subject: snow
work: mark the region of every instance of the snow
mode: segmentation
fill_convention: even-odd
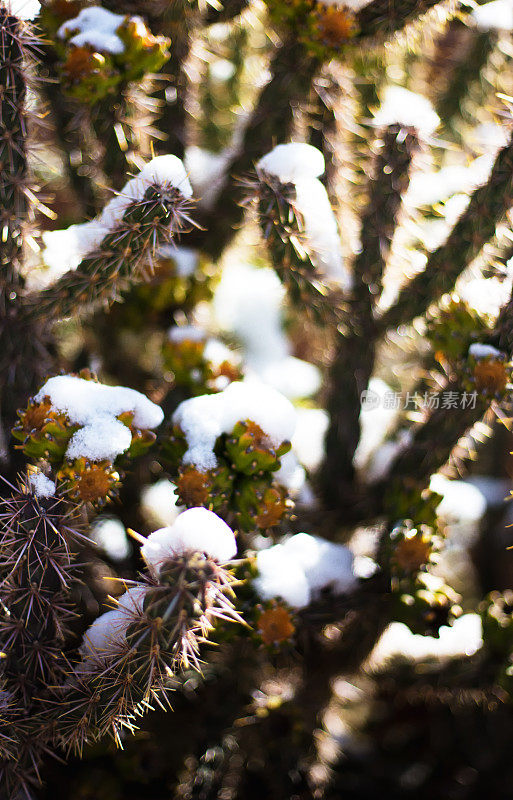
[[[215,338],[209,338],[206,343],[203,355],[206,361],[215,366],[219,366],[226,361],[236,364],[240,363],[240,357],[232,351],[221,341]]]
[[[199,255],[198,251],[188,247],[178,246],[172,243],[161,245],[159,252],[159,256],[164,259],[172,259],[175,263],[177,275],[184,278],[189,277],[197,270],[199,263]]]
[[[335,594],[344,594],[353,590],[357,585],[358,581],[353,568],[353,555],[346,546],[328,541],[305,533],[298,533],[281,543],[259,551],[256,558],[258,574],[253,583],[254,589],[262,599],[267,600],[280,597],[292,607],[303,608],[320,595],[323,589],[331,588]]]
[[[160,529],[150,534],[141,550],[141,554],[151,571],[157,575],[163,562],[191,551],[203,552],[210,557],[222,563],[229,561],[236,555],[237,548],[234,534],[225,522],[212,512],[204,508],[193,508],[182,512],[171,526]]]
[[[102,661],[119,652],[125,641],[126,632],[130,624],[142,613],[144,598],[147,589],[146,585],[138,584],[128,589],[124,594],[119,597],[115,608],[99,616],[85,632],[80,651],[85,661]]]
[[[296,142],[278,145],[271,151],[261,158],[257,165],[257,171],[263,171],[278,178],[283,183],[295,183],[302,178],[317,178],[325,172],[325,160],[321,151],[309,144]]]
[[[308,470],[313,471],[319,467],[324,457],[324,442],[329,423],[329,416],[325,410],[321,409],[298,408],[297,413],[297,423],[296,430],[292,439],[292,447],[299,460]]]
[[[7,0],[6,6],[10,14],[24,20],[32,20],[36,17],[40,10],[40,4],[39,0]]]
[[[53,497],[55,494],[56,487],[55,483],[41,472],[37,471],[30,474],[29,477],[29,484],[34,494],[39,498],[46,498]]]
[[[321,381],[320,371],[314,365],[290,355],[290,346],[282,326],[283,305],[285,291],[274,270],[237,263],[225,267],[214,297],[214,310],[217,322],[224,330],[233,334],[243,344],[246,373],[258,377],[290,399],[296,399],[310,396],[318,391]]]
[[[223,391],[216,394],[195,397],[180,403],[173,416],[173,422],[180,426],[186,438],[188,448],[182,461],[187,464],[193,464],[200,470],[209,470],[216,466],[217,460],[213,451],[217,438],[224,433],[230,433],[238,421],[250,420],[259,426],[269,438],[271,444],[276,447],[284,441],[291,439],[295,429],[295,411],[291,403],[282,395],[272,388],[256,380],[247,380],[243,382],[233,382]]]
[[[230,148],[218,153],[196,146],[188,146],[185,153],[185,165],[193,187],[195,196],[198,200],[198,205],[205,209],[211,208],[225,183],[230,164],[233,158],[233,153]]]
[[[374,125],[378,127],[390,126],[396,124],[408,128],[415,128],[421,136],[430,136],[437,127],[440,121],[429,100],[420,94],[414,93],[402,87],[393,85],[386,87],[381,105],[374,116]]]
[[[192,194],[192,189],[182,161],[174,155],[162,155],[154,158],[143,167],[137,176],[128,181],[120,194],[116,195],[105,207],[99,218],[99,224],[109,230],[115,228],[131,203],[142,200],[147,190],[153,185],[161,187],[169,186],[178,189],[185,198],[190,198]]]
[[[324,173],[325,167],[324,157],[318,149],[308,144],[294,142],[279,145],[261,159],[257,165],[257,172],[273,175],[283,183],[294,183],[296,196],[294,206],[304,221],[305,246],[309,252],[312,262],[322,276],[347,291],[351,288],[352,278],[344,263],[337,224],[325,187],[317,178]]]
[[[143,429],[155,429],[163,420],[163,411],[138,391],[124,387],[114,387],[69,375],[52,377],[47,381],[35,397],[36,402],[42,402],[45,397],[49,398],[54,411],[66,414],[71,424],[83,426],[70,439],[66,455],[70,459],[84,457],[93,461],[112,460],[129,448],[131,443],[131,430],[115,417],[126,412],[133,412],[133,426]]]
[[[387,400],[393,401],[394,396],[392,388],[382,380],[378,378],[371,378],[365,397],[362,401],[360,416],[361,434],[359,443],[355,454],[354,461],[358,469],[366,469],[373,455],[383,443],[387,435],[393,427],[396,420],[400,413],[400,408],[393,402],[387,402]]]
[[[483,646],[481,617],[477,614],[471,613],[462,616],[454,622],[452,627],[444,626],[440,628],[439,638],[412,633],[406,625],[396,622],[391,623],[385,630],[368,659],[367,666],[374,670],[383,667],[388,659],[400,657],[413,661],[417,661],[473,655]]]
[[[300,465],[296,456],[291,450],[280,458],[280,469],[273,473],[275,480],[292,494],[297,494],[303,489],[306,479],[305,469]]]
[[[95,462],[106,460],[113,461],[130,447],[132,437],[130,429],[120,421],[109,417],[100,416],[95,418],[93,422],[84,426],[71,437],[66,452],[67,459],[86,457]]]
[[[68,20],[61,25],[57,33],[59,38],[64,39],[71,33],[70,43],[78,47],[89,46],[98,52],[106,52],[117,55],[124,53],[125,45],[120,37],[115,34],[126,18],[124,15],[118,15],[98,6],[92,6],[81,11],[76,18]]]
[[[316,179],[303,179],[296,181],[296,198],[294,202],[295,209],[301,214],[304,221],[306,244],[310,252],[313,265],[330,281],[340,284],[341,288],[347,291],[351,288],[352,278],[344,263],[337,224],[326,190],[322,183]]]
[[[138,391],[125,387],[108,385],[70,375],[51,377],[43,386],[35,397],[37,403],[49,396],[53,410],[67,414],[70,422],[83,425],[90,423],[91,419],[104,414],[116,417],[125,412],[134,412],[133,425],[142,429],[157,427],[163,421],[163,413],[161,409]]]
[[[44,246],[42,254],[43,261],[47,268],[35,270],[29,274],[28,289],[39,289],[51,285],[67,271],[75,270],[86,256],[99,248],[103,239],[117,227],[129,205],[138,200],[142,200],[147,189],[152,185],[164,187],[170,185],[176,188],[187,198],[191,197],[192,191],[182,161],[173,155],[163,155],[155,158],[146,164],[137,176],[128,181],[123,190],[108,203],[98,217],[88,222],[71,226],[66,229],[44,232],[42,236]],[[171,257],[176,261],[178,274],[185,276],[196,268],[198,256],[192,267],[192,258],[185,248],[179,248],[172,245],[165,245],[159,250],[164,257]]]
[[[176,486],[167,479],[161,479],[154,484],[145,487],[141,494],[141,511],[144,516],[152,525],[163,527],[172,525],[178,516],[184,509],[176,504],[178,498],[176,492]]]
[[[466,481],[458,480],[450,480],[441,475],[437,474],[431,477],[430,484],[431,490],[441,495],[442,499],[436,510],[437,515],[446,526],[446,538],[451,539],[451,545],[467,547],[472,545],[479,534],[481,521],[486,511],[487,503],[486,498],[478,487]]]
[[[182,326],[175,326],[169,329],[168,334],[168,339],[172,342],[179,343],[185,341],[184,340],[196,342],[204,342],[207,337],[206,331],[199,327],[192,325],[184,325]]]
[[[498,148],[494,147],[491,153],[489,147],[487,153],[473,160],[467,165],[450,165],[437,171],[419,172],[413,175],[405,197],[405,204],[409,207],[416,207],[429,206],[447,200],[456,194],[469,194],[479,186],[487,181],[494,163],[495,154]]]
[[[318,595],[323,588],[331,587],[335,594],[346,594],[355,588],[358,582],[353,570],[353,554],[346,546],[304,533],[299,533],[287,540],[283,546],[287,554],[298,563],[303,569],[313,597]]]
[[[501,308],[509,300],[511,293],[512,283],[511,274],[505,281],[495,277],[486,278],[482,277],[477,277],[465,282],[458,283],[457,292],[461,299],[465,301],[479,313],[497,317]]]
[[[508,31],[513,30],[513,4],[508,0],[494,0],[483,5],[477,5],[472,12],[471,17],[476,27],[481,31],[499,30]]]
[[[258,575],[253,582],[253,587],[260,598],[264,600],[270,600],[274,598],[281,598],[290,606],[294,608],[302,608],[308,605],[311,599],[310,589],[304,571],[299,564],[286,553],[284,546],[279,544],[258,552],[256,559]]]
[[[503,359],[505,354],[493,346],[481,343],[474,343],[469,348],[468,355],[478,360],[486,358]]]
[[[115,562],[123,561],[130,556],[132,548],[124,526],[118,518],[112,517],[101,517],[94,521],[91,532],[91,537],[96,543],[106,554],[110,558]]]

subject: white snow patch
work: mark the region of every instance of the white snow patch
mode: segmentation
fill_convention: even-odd
[[[400,657],[413,661],[421,661],[462,656],[471,656],[481,648],[483,643],[481,618],[478,614],[470,613],[462,616],[454,622],[452,627],[444,626],[440,628],[439,638],[414,634],[403,623],[393,622],[385,630],[369,657],[366,665],[372,669],[377,669],[384,666],[388,659]]]
[[[203,395],[189,399],[180,404],[173,415],[173,422],[180,426],[186,438],[188,448],[183,459],[184,463],[194,464],[200,471],[214,468],[218,462],[213,451],[217,438],[224,433],[230,433],[237,422],[250,420],[259,426],[269,438],[272,445],[278,447],[283,441],[292,439],[295,426],[295,411],[291,403],[282,395],[272,388],[256,380],[247,380],[243,382],[233,382],[224,391],[210,395]]]
[[[286,552],[283,545],[278,544],[258,552],[256,559],[258,575],[253,582],[253,586],[259,597],[266,601],[275,598],[281,598],[290,606],[296,608],[302,608],[308,605],[311,599],[310,589],[303,569],[299,563]]]
[[[513,4],[508,0],[492,0],[494,1],[481,5],[477,5],[472,12],[471,17],[476,27],[482,31],[498,30],[509,31],[513,30]]]
[[[81,429],[71,437],[66,454],[69,458],[84,457],[96,462],[105,459],[113,460],[128,449],[131,443],[131,433],[128,427],[115,418],[125,412],[133,412],[133,426],[143,429],[154,429],[162,422],[163,414],[161,409],[142,394],[130,388],[109,386],[69,375],[52,377],[47,381],[35,397],[36,402],[40,402],[49,397],[53,410],[67,415],[71,424],[82,425]]]
[[[480,360],[485,358],[502,359],[505,354],[496,348],[490,345],[481,343],[475,343],[469,346],[468,354],[476,360]]]
[[[165,561],[190,551],[196,551],[203,552],[222,563],[229,561],[236,555],[237,550],[235,537],[232,531],[225,522],[212,512],[204,508],[193,508],[182,512],[171,526],[160,529],[150,534],[141,550],[141,554],[151,571],[157,575],[161,566]]]
[[[302,608],[318,597],[324,589],[331,588],[335,594],[345,594],[357,587],[358,579],[354,572],[353,553],[344,545],[334,543],[303,532],[291,537],[283,543],[258,552],[257,557],[258,575],[253,584],[258,595],[266,600],[280,597],[292,607]]]
[[[91,532],[91,537],[103,550],[109,558],[116,562],[122,561],[129,557],[132,550],[131,544],[127,535],[125,527],[119,519],[114,517],[101,517],[94,522]]]
[[[29,479],[30,486],[34,494],[39,498],[46,498],[53,497],[55,494],[56,487],[55,483],[41,472],[37,471],[30,474]]]
[[[279,145],[261,159],[257,165],[257,173],[265,173],[275,176],[280,182],[294,184],[296,192],[295,207],[303,219],[305,236],[304,244],[314,265],[318,269],[321,276],[338,285],[344,290],[350,290],[352,283],[352,278],[344,263],[337,223],[325,187],[317,178],[324,173],[325,167],[324,157],[318,149],[308,144],[294,142]]]
[[[36,17],[40,10],[40,4],[39,0],[7,0],[6,6],[10,14],[22,20],[32,20]]]
[[[176,269],[178,277],[190,277],[197,270],[199,263],[199,252],[189,247],[178,246],[172,243],[161,245],[159,252],[159,256],[164,259],[172,259],[175,263]]]
[[[173,524],[178,516],[185,508],[176,504],[178,499],[176,492],[176,486],[167,479],[161,479],[154,484],[145,487],[141,494],[141,510],[144,516],[153,525],[163,527],[169,526]]]
[[[226,331],[232,332],[242,343],[244,350],[244,361],[248,375],[255,375],[290,399],[308,397],[317,392],[321,382],[320,372],[316,366],[291,355],[289,342],[283,330],[282,321],[284,290],[274,270],[239,263],[225,267],[214,297],[214,310],[218,324]]]
[[[122,40],[116,33],[125,20],[127,16],[115,14],[99,6],[92,6],[81,11],[78,16],[63,23],[58,30],[57,36],[63,40],[71,34],[70,43],[78,47],[89,46],[98,52],[106,52],[117,55],[124,52],[125,46]]]
[[[119,597],[117,607],[99,616],[85,632],[80,651],[85,662],[90,661],[98,663],[116,655],[121,649],[125,641],[126,632],[130,624],[142,613],[145,594],[147,590],[147,586],[140,584],[132,587]]]
[[[415,128],[420,135],[427,136],[431,135],[439,124],[440,120],[429,100],[420,94],[412,92],[402,87],[393,85],[386,87],[381,104],[374,117],[374,126],[383,127],[397,124],[403,127]]]

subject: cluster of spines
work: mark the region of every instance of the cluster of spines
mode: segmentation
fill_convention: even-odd
[[[178,189],[171,185],[155,184],[147,189],[143,198],[131,202],[114,229],[106,234],[99,246],[83,259],[77,269],[66,273],[48,289],[28,295],[24,302],[23,313],[30,318],[54,319],[70,316],[79,308],[92,305],[101,301],[108,303],[114,301],[123,289],[143,276],[144,268],[151,269],[152,260],[157,248],[184,230],[190,224],[189,211],[190,203]]]
[[[162,443],[161,456],[176,480],[179,502],[189,508],[199,506],[207,507],[244,531],[251,531],[256,528],[267,530],[277,526],[282,522],[293,506],[286,489],[275,479],[274,474],[280,468],[282,456],[290,450],[291,444],[285,440],[275,447],[259,426],[250,420],[240,420],[230,434],[220,436],[215,444],[216,466],[209,469],[200,469],[193,464],[182,463],[187,448],[185,436],[179,425],[174,425],[169,434]]]
[[[66,748],[80,752],[84,744],[110,734],[119,743],[122,729],[134,731],[138,718],[149,710],[153,703],[164,705],[173,686],[173,680],[183,669],[200,669],[200,646],[218,621],[242,621],[230,599],[232,578],[230,572],[202,553],[191,551],[163,562],[156,580],[148,580],[142,611],[134,610],[130,614],[125,641],[113,652],[102,652],[78,665],[62,692],[62,696],[54,710],[57,740]]]
[[[487,182],[475,190],[471,196],[468,206],[445,241],[429,256],[425,269],[403,288],[395,304],[381,317],[380,324],[381,330],[407,323],[426,312],[427,308],[444,294],[452,290],[457,279],[463,271],[479,253],[482,247],[494,236],[497,226],[513,202],[513,141],[511,140],[499,151]]]
[[[308,242],[305,236],[303,218],[295,206],[295,188],[293,183],[284,183],[274,176],[260,169],[256,178],[245,182],[249,194],[244,205],[256,207],[258,220],[269,251],[270,261],[282,282],[286,287],[293,303],[312,316],[315,322],[325,324],[336,324],[338,318],[339,294],[335,289],[330,289],[311,261],[307,251]]]
[[[378,335],[375,319],[376,304],[381,294],[383,277],[394,234],[397,224],[404,194],[408,187],[413,159],[419,147],[419,138],[415,129],[394,124],[384,128],[377,140],[377,148],[368,183],[368,200],[362,215],[361,249],[355,261],[353,295],[347,302],[347,310],[344,316],[344,334],[337,337],[335,353],[331,365],[328,405],[330,424],[326,440],[326,467],[323,471],[324,493],[327,503],[338,505],[343,484],[351,483],[354,475],[353,460],[360,434],[360,408],[362,392],[367,389],[374,367]]]
[[[38,765],[44,753],[50,750],[51,731],[45,720],[39,716],[43,702],[49,700],[56,685],[65,681],[69,669],[65,649],[74,614],[70,596],[71,588],[77,577],[73,551],[81,534],[75,510],[64,498],[56,496],[45,499],[33,494],[28,477],[2,503],[0,510],[0,574],[2,578],[2,611],[0,621],[0,646],[3,656],[3,679],[11,704],[6,707],[5,735],[14,736],[17,743],[13,758],[5,757],[0,767],[5,785],[9,786],[13,798],[26,782],[35,783],[38,779]]]

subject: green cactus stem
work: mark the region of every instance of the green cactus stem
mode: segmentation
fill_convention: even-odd
[[[0,574],[2,581],[2,611],[0,619],[0,648],[4,656],[3,668],[7,691],[12,694],[16,711],[7,728],[16,732],[18,742],[14,760],[4,759],[0,764],[0,778],[10,790],[9,797],[29,797],[28,785],[39,782],[38,766],[44,754],[49,749],[50,735],[45,723],[31,729],[29,723],[32,717],[36,718],[42,702],[50,699],[54,686],[65,681],[70,666],[63,651],[74,614],[70,599],[71,587],[77,576],[72,551],[81,534],[75,512],[63,498],[57,496],[43,497],[35,496],[28,477],[17,490],[12,486],[12,495],[2,500],[0,506]]]
[[[69,316],[81,308],[88,307],[101,301],[109,303],[114,301],[129,284],[142,278],[144,270],[159,244],[164,244],[172,236],[179,234],[191,222],[188,214],[189,202],[178,189],[170,186],[154,184],[148,188],[142,199],[131,202],[114,229],[106,235],[99,246],[90,255],[86,256],[76,270],[66,273],[48,289],[28,295],[24,302],[23,313],[27,319],[41,318],[46,320]]]
[[[490,176],[486,184],[477,188],[472,195],[468,206],[452,230],[446,241],[429,256],[425,270],[415,277],[402,289],[396,302],[381,318],[379,324],[382,331],[407,323],[424,312],[430,304],[452,289],[458,277],[479,253],[482,247],[494,236],[497,225],[513,204],[513,138],[508,143],[499,151]]]
[[[230,176],[211,210],[197,219],[202,226],[191,238],[191,246],[198,247],[215,260],[230,242],[242,220],[245,185],[239,180],[253,172],[255,163],[277,143],[284,142],[289,139],[296,111],[309,96],[312,79],[319,66],[317,59],[308,56],[303,47],[294,41],[284,41],[275,54],[270,67],[271,78],[262,91],[254,110],[245,128],[238,154],[229,165],[228,171]]]
[[[374,319],[375,304],[381,293],[383,275],[401,206],[401,199],[408,186],[412,159],[419,146],[418,137],[413,129],[404,129],[394,124],[384,130],[375,159],[368,191],[368,202],[362,216],[361,248],[354,265],[354,289],[345,318],[347,328],[345,334],[337,337],[336,348],[330,371],[330,389],[327,404],[330,420],[326,441],[326,457],[321,476],[324,498],[331,508],[339,507],[342,495],[349,498],[353,491],[351,487],[354,476],[353,458],[360,438],[360,413],[362,392],[367,388],[374,366],[377,331]]]
[[[131,613],[125,639],[117,650],[100,652],[87,658],[82,668],[78,666],[74,676],[63,691],[61,702],[55,711],[58,741],[67,749],[80,752],[87,741],[93,741],[110,734],[119,745],[121,730],[135,731],[137,718],[149,710],[152,701],[163,705],[173,685],[173,676],[185,668],[199,669],[199,648],[218,619],[242,621],[227,595],[231,581],[231,575],[213,560],[200,553],[193,551],[166,561],[159,571],[158,582],[148,583],[142,611],[136,610]]]

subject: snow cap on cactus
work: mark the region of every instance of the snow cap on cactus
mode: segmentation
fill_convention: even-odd
[[[291,537],[283,544],[278,544],[257,553],[258,577],[253,581],[253,586],[258,595],[265,600],[281,598],[291,607],[302,608],[318,597],[324,589],[331,588],[335,594],[344,594],[354,590],[358,581],[353,569],[353,555],[346,546],[328,541],[305,533],[300,533]]]
[[[53,411],[66,414],[70,422],[81,426],[80,430],[72,435],[65,455],[70,459],[84,457],[92,461],[113,460],[130,447],[132,436],[130,429],[116,418],[121,414],[129,412],[133,413],[133,426],[143,429],[154,429],[162,422],[163,414],[161,409],[142,394],[130,388],[110,386],[70,375],[50,377],[35,397],[35,402],[42,402],[48,396]]]
[[[505,354],[496,348],[490,345],[481,343],[472,343],[469,348],[468,355],[477,360],[486,358],[501,359],[505,357]]]
[[[277,145],[274,149],[261,158],[257,165],[257,171],[263,171],[276,177],[283,183],[293,183],[302,178],[317,178],[325,172],[325,162],[324,157],[320,150],[309,144],[297,142],[292,142],[285,144]]]
[[[132,202],[142,200],[147,190],[153,185],[161,187],[168,186],[177,190],[187,199],[192,198],[192,190],[183,162],[177,157],[169,154],[155,157],[147,163],[136,176],[127,182],[122,191],[107,204],[99,218],[99,224],[110,230],[116,225]]]
[[[116,228],[131,203],[143,200],[145,193],[151,185],[155,185],[164,188],[168,186],[177,190],[188,200],[192,195],[192,189],[182,161],[174,155],[163,155],[150,160],[134,178],[130,179],[122,190],[105,207],[100,215],[91,221],[70,226],[66,229],[44,232],[42,236],[44,245],[42,257],[46,270],[38,269],[29,272],[29,288],[39,289],[52,284],[65,273],[70,270],[76,270],[83,259],[98,248],[104,238]],[[162,245],[172,249],[173,257],[178,257],[183,248],[177,248],[172,245]]]
[[[8,0],[5,4],[9,13],[19,19],[26,20],[32,20],[36,17],[40,10],[40,4],[39,0]]]
[[[145,594],[147,590],[147,586],[138,583],[130,588],[117,599],[117,607],[99,616],[85,632],[80,650],[84,660],[100,660],[107,658],[121,649],[125,640],[126,631],[130,624],[142,613]]]
[[[305,246],[309,252],[312,263],[329,281],[338,282],[344,290],[350,290],[352,282],[351,276],[344,263],[336,220],[325,187],[317,178],[325,172],[324,156],[316,147],[303,143],[292,142],[287,144],[278,145],[257,163],[257,174],[265,173],[274,176],[283,184],[292,183],[295,187],[295,200],[291,201],[295,209],[301,216],[304,222]]]
[[[180,403],[173,416],[173,422],[179,425],[185,436],[188,447],[183,459],[183,463],[192,464],[200,470],[213,469],[217,464],[214,448],[217,438],[224,433],[230,434],[237,422],[249,420],[258,425],[267,436],[274,447],[291,439],[295,428],[295,410],[291,403],[277,391],[257,381],[249,380],[241,382],[233,382],[223,391],[216,394],[195,397]]]
[[[293,608],[302,608],[307,606],[311,599],[311,592],[304,571],[299,563],[288,555],[283,545],[278,544],[266,549],[259,551],[256,559],[258,574],[253,583],[253,587],[262,600],[271,600],[275,598],[280,598]]]
[[[39,498],[47,498],[55,496],[56,485],[51,479],[44,475],[41,471],[37,470],[29,475],[29,485],[34,494]]]
[[[437,127],[440,121],[429,100],[420,94],[412,92],[402,87],[393,85],[386,87],[381,105],[374,116],[374,125],[378,127],[395,125],[399,125],[406,128],[415,128],[420,136],[430,136]]]
[[[471,16],[472,20],[477,28],[481,31],[501,30],[508,31],[513,30],[513,6],[509,0],[492,0],[494,1],[481,5],[477,5],[473,10]]]
[[[221,563],[229,561],[236,555],[237,548],[234,534],[227,524],[214,513],[204,508],[191,508],[181,513],[171,526],[157,530],[150,534],[141,549],[141,553],[151,571],[157,575],[161,566],[165,561],[192,551],[202,552]]]
[[[117,55],[124,51],[125,45],[120,37],[115,34],[126,16],[113,13],[99,6],[94,6],[81,10],[78,16],[63,23],[56,34],[63,40],[69,33],[73,34],[70,43],[78,47],[88,46],[99,52],[105,52]]]

